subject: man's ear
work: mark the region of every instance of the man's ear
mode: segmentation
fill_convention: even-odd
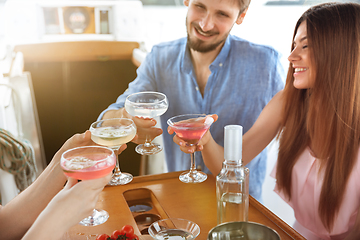
[[[189,5],[189,0],[183,0],[184,5],[188,7]]]
[[[243,21],[247,12],[248,8],[246,8],[239,16],[236,21],[236,24],[240,25]],[[185,2],[186,0],[183,1]]]

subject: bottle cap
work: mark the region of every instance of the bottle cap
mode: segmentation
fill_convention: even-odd
[[[239,125],[228,125],[224,127],[224,156],[225,160],[236,161],[240,161],[242,158],[242,137],[243,127]]]

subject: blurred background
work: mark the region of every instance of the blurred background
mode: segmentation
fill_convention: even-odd
[[[30,178],[35,178],[49,162],[54,154],[69,137],[76,133],[83,132],[96,120],[99,114],[122,93],[136,76],[136,69],[155,43],[186,37],[185,18],[187,9],[180,0],[8,0],[0,0],[0,128],[10,131],[16,138],[28,141],[35,154],[32,164],[37,166],[36,174]],[[311,6],[326,1],[286,0],[252,0],[243,24],[235,25],[231,33],[254,42],[271,46],[278,50],[283,56],[282,61],[285,71],[288,66],[287,57],[289,53],[295,24],[300,15]],[[135,144],[129,143],[128,148],[120,157],[121,170],[139,176],[140,162],[146,162],[145,174],[167,172],[162,153],[145,160],[134,151]],[[275,182],[268,176],[264,186],[264,204],[291,225],[294,220],[293,213],[272,190]],[[1,200],[3,205],[19,192],[12,175],[0,168],[0,180]],[[273,142],[269,149],[268,173],[273,169],[277,153],[277,143]],[[11,159],[5,160],[7,166],[11,166]],[[156,140],[162,141],[161,137]]]

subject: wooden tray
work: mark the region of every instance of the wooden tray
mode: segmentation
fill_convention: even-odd
[[[198,240],[206,240],[208,232],[217,225],[217,211],[215,191],[215,177],[208,175],[208,179],[204,182],[199,184],[186,184],[179,181],[178,176],[183,172],[172,172],[163,174],[135,177],[131,183],[123,186],[109,186],[104,189],[99,198],[97,208],[106,210],[110,216],[107,222],[101,225],[93,227],[86,227],[77,225],[72,228],[64,235],[63,239],[95,239],[98,234],[105,233],[109,235],[116,229],[120,229],[123,225],[128,224],[133,226],[136,234],[140,236],[140,239],[152,239],[147,233],[147,229],[151,222],[159,218],[163,219],[168,217],[188,219],[198,224],[201,231]],[[267,226],[275,230],[280,236],[282,240],[292,239],[299,240],[306,239],[298,233],[269,210],[250,196],[249,217],[249,221],[256,222]],[[146,209],[139,212],[131,211],[133,205],[148,205],[151,209]]]
[[[124,192],[123,194],[132,214],[133,217],[142,236],[143,235],[148,235],[148,228],[152,223],[162,219],[170,218],[162,208],[161,205],[151,190],[147,188],[137,188],[135,189],[131,189]]]

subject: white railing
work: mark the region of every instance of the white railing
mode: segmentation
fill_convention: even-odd
[[[1,68],[0,75],[0,128],[1,128],[9,132],[17,139],[21,141],[23,140],[28,143],[34,154],[33,165],[37,166],[37,171],[34,178],[35,179],[44,168],[46,164],[45,155],[35,101],[34,94],[32,87],[31,76],[29,72],[23,72],[23,57],[21,53],[12,56],[12,53],[6,59],[0,62],[0,66],[8,65],[10,66],[7,71]],[[18,194],[19,190],[16,186],[14,175],[0,169],[0,185],[1,203],[4,205]],[[7,154],[1,155],[7,168],[11,165],[11,160]]]

